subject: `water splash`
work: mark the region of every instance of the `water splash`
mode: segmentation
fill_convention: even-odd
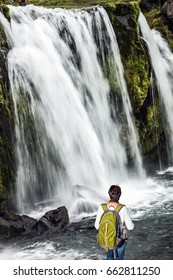
[[[131,107],[123,75],[123,68],[115,35],[108,17],[104,9],[100,7],[84,10],[47,9],[31,5],[24,7],[15,7],[9,6],[11,15],[11,35],[13,43],[13,47],[8,56],[8,69],[16,116],[16,149],[18,157],[18,172],[16,182],[17,188],[16,193],[18,209],[22,212],[26,212],[25,207],[33,209],[35,204],[42,200],[54,200],[55,204],[64,204],[78,212],[82,204],[88,203],[90,209],[94,210],[94,199],[93,190],[100,193],[112,183],[118,183],[128,177],[126,146],[121,136],[122,129],[115,109],[113,118],[111,114],[110,103],[111,88],[108,80],[109,76],[104,69],[107,62],[117,81],[127,128],[126,140],[134,157],[134,171],[141,177],[145,176],[138,146],[138,138],[133,124]],[[75,189],[74,185],[87,186],[89,191],[83,195],[83,187]],[[79,201],[74,208],[74,202]]]

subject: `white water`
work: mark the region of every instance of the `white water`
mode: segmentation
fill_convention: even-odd
[[[154,81],[153,72],[151,72],[150,82],[150,86],[151,88],[150,93],[152,97],[152,100],[154,107],[158,105],[157,104],[156,102],[157,102],[155,98],[154,85]],[[155,127],[155,137],[157,140],[157,144],[158,142],[159,144],[159,133],[157,123],[157,116],[155,110],[153,110],[154,115],[153,115]],[[163,169],[162,162],[162,155],[160,149],[160,145],[158,144],[157,147],[158,158],[159,164],[159,170],[162,170]]]
[[[117,117],[114,122],[111,117],[109,100],[110,86],[99,63],[98,54],[100,53],[103,63],[106,58],[104,54],[104,45],[103,24],[109,40],[108,54],[115,77],[118,81],[126,120],[126,136],[128,140],[131,152],[134,156],[134,171],[139,178],[145,178],[145,173],[142,167],[142,162],[138,144],[138,137],[133,124],[131,107],[123,74],[123,68],[115,35],[105,10],[99,7],[95,8],[91,11],[77,10],[47,9],[30,5],[25,7],[10,7],[11,17],[11,32],[8,24],[3,24],[13,43],[13,47],[8,56],[8,62],[9,76],[15,108],[16,120],[16,147],[18,158],[18,170],[16,196],[19,211],[25,212],[29,203],[37,204],[41,200],[50,201],[51,207],[53,203],[61,205],[65,204],[72,213],[81,213],[85,204],[85,212],[93,212],[96,208],[96,203],[111,184],[128,180],[127,159],[126,150],[121,138],[121,125]],[[95,31],[98,35],[100,47],[96,46],[94,39]],[[96,21],[96,30],[92,29],[92,21]],[[85,187],[72,186],[80,185]],[[29,205],[31,210],[33,205]]]
[[[163,114],[167,123],[164,126],[166,130],[168,137],[169,148],[168,155],[170,159],[170,164],[173,164],[173,106],[173,55],[167,43],[158,31],[150,29],[144,15],[140,12],[139,20],[139,24],[142,34],[143,39],[146,41],[151,61],[152,65],[156,78],[158,91],[160,96],[160,101],[163,108]]]

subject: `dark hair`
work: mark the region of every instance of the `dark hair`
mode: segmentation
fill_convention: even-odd
[[[116,202],[118,202],[121,195],[121,190],[120,186],[116,185],[112,185],[112,187],[111,185],[108,192],[111,200],[111,201]]]

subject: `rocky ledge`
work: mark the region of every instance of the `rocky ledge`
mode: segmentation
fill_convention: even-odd
[[[6,241],[11,239],[12,238],[24,235],[31,235],[42,234],[46,232],[56,232],[62,229],[68,225],[69,223],[69,217],[68,212],[65,206],[63,206],[56,209],[47,212],[38,220],[35,219],[26,215],[14,215],[13,218],[9,219],[5,219],[4,217],[0,217],[0,240],[2,241]]]

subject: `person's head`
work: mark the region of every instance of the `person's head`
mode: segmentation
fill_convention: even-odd
[[[113,186],[110,186],[108,193],[110,197],[110,200],[113,202],[118,202],[121,195],[121,190],[120,186],[116,185],[111,185]]]

